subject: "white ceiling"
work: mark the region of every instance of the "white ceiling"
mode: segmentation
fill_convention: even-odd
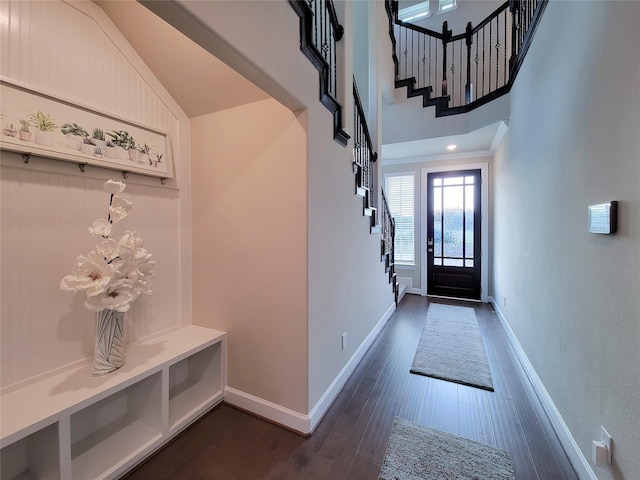
[[[187,115],[191,118],[266,99],[269,95],[134,0],[94,0],[105,12],[142,59]],[[466,134],[393,144],[382,145],[383,164],[405,163],[415,161],[435,160],[465,156],[488,155],[502,129],[503,122]],[[453,143],[459,146],[454,153],[448,152],[446,146]]]
[[[383,165],[454,159],[459,158],[467,158],[492,155],[506,132],[506,124],[501,121],[496,123],[465,134],[449,136],[391,144],[382,145],[382,161]],[[457,145],[454,151],[447,150],[448,145]]]
[[[266,99],[268,95],[208,52],[134,0],[94,0],[105,12],[149,68],[190,118]]]

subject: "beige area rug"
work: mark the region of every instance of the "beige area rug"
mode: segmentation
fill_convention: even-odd
[[[396,417],[387,448],[379,480],[516,480],[508,453],[493,447],[419,425]]]
[[[439,304],[431,304],[428,309],[426,322],[422,332],[410,372],[452,382],[494,391],[487,357],[482,337],[473,308]]]

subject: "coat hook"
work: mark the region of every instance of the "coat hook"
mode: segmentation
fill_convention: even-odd
[[[122,175],[124,179],[127,179],[129,174],[129,172],[127,171],[122,171]]]
[[[160,179],[161,185],[165,185],[167,178],[168,177],[163,177]]]
[[[83,173],[85,172],[85,168],[87,164],[85,163],[80,163],[82,164],[78,164],[78,166],[81,172]]]
[[[29,163],[31,154],[29,153],[23,153],[22,156],[23,161],[26,165],[27,164]]]

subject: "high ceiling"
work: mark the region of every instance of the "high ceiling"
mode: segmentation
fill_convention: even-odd
[[[94,0],[105,12],[142,59],[187,115],[191,118],[270,98],[266,93],[154,14],[135,0]],[[448,144],[456,143],[458,155],[464,152],[489,152],[499,130],[499,125],[493,125],[469,134],[408,142],[383,146],[382,153],[383,162],[391,161],[395,163],[404,157],[453,155],[445,149]]]
[[[267,94],[165,22],[140,4],[133,0],[94,0],[110,18],[158,79],[190,118],[243,105],[268,98]]]
[[[506,124],[501,121],[468,133],[406,142],[382,145],[382,161],[384,165],[402,163],[423,162],[427,160],[431,161],[460,158],[467,158],[492,155],[506,131]],[[455,145],[455,149],[451,150],[446,149],[451,145]]]

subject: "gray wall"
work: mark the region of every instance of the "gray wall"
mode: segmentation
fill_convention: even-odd
[[[586,458],[591,458],[591,441],[600,438],[600,425],[606,426],[614,441],[612,468],[593,468],[599,479],[640,479],[640,158],[639,36],[640,2],[561,2],[551,1],[511,94],[510,129],[494,159],[494,203],[493,228],[494,248],[493,295]],[[619,232],[613,236],[601,236],[587,233],[587,205],[612,200],[620,201]]]

